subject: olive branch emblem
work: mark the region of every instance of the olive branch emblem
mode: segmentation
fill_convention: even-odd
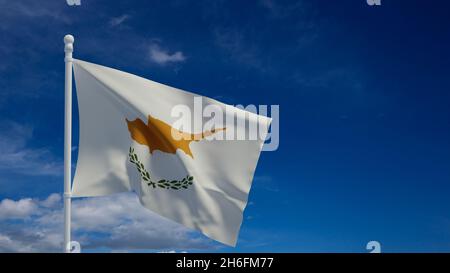
[[[193,184],[193,176],[188,175],[180,180],[171,180],[171,181],[163,179],[156,182],[151,180],[149,172],[145,168],[143,164],[140,161],[136,153],[135,152],[134,148],[130,147],[129,150],[129,161],[136,166],[136,168],[140,174],[141,177],[147,184],[150,187],[156,188],[157,187],[165,189],[174,189],[172,190],[186,189]]]

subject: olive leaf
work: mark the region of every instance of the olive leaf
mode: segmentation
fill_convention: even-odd
[[[171,180],[171,181],[163,179],[156,182],[151,180],[149,172],[145,168],[145,167],[136,154],[134,148],[130,147],[129,150],[129,159],[130,163],[134,164],[142,179],[142,180],[146,181],[147,185],[154,188],[158,187],[164,189],[171,189],[175,190],[184,189],[188,189],[188,186],[193,184],[193,180],[194,180],[193,176],[188,175],[184,178],[180,180]]]

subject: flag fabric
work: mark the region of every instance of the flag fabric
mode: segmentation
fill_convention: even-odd
[[[73,62],[79,113],[79,140],[77,165],[72,190],[72,197],[83,197],[100,196],[133,190],[137,194],[142,205],[154,212],[188,227],[200,231],[208,237],[228,245],[235,247],[255,170],[271,119],[266,117],[224,104],[214,100],[139,77],[125,72],[79,60]],[[247,137],[252,134],[251,129],[258,127],[260,133],[257,138],[241,137],[243,131]],[[210,109],[223,110],[223,117],[212,116]],[[209,109],[210,116],[199,113],[198,104],[204,110]],[[199,117],[203,126],[196,123],[195,117]]]

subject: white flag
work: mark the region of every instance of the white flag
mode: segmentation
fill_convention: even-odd
[[[207,236],[228,245],[235,246],[255,169],[270,122],[269,118],[252,113],[203,97],[158,83],[127,73],[106,67],[78,60],[73,61],[79,112],[80,128],[78,158],[72,191],[74,197],[100,196],[127,191],[135,191],[142,205],[156,213],[189,227],[200,231]],[[256,138],[253,131],[258,128],[259,133]],[[217,115],[222,110],[223,116]]]

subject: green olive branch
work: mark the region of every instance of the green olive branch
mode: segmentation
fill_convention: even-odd
[[[156,181],[151,180],[149,172],[145,168],[143,164],[140,161],[136,153],[135,152],[134,148],[130,147],[129,152],[129,161],[135,165],[142,179],[146,182],[149,187],[157,188],[157,187],[165,189],[174,189],[172,190],[186,189],[193,184],[193,180],[194,180],[193,176],[188,175],[180,180],[167,180],[163,179],[155,182]]]

